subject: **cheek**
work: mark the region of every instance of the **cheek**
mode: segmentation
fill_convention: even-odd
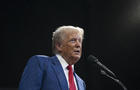
[[[67,50],[67,52],[72,52],[73,51],[73,47],[68,47]]]
[[[72,49],[72,47],[68,46],[65,47],[65,52],[67,52],[67,53],[71,51]]]
[[[68,53],[72,53],[74,48],[75,47],[69,46],[66,48],[66,52]]]

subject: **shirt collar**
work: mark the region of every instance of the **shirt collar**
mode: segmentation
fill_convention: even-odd
[[[68,64],[69,65],[66,61],[60,54],[56,54],[57,57],[63,68],[63,69],[67,69]],[[74,69],[74,65],[72,65],[73,71]]]

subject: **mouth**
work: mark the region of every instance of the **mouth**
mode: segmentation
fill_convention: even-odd
[[[80,50],[76,50],[74,51],[76,55],[77,53],[79,55],[80,54]]]

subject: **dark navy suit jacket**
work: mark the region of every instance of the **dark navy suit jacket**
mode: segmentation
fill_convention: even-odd
[[[19,86],[19,90],[69,90],[68,85],[64,72],[60,63],[57,57],[56,56],[50,57],[42,55],[36,55],[32,57],[31,57],[26,66],[22,75],[21,80]],[[85,84],[83,80],[81,79],[80,78],[76,73],[74,73],[78,87],[78,90],[86,90]]]

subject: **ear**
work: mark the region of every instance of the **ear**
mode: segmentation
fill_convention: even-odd
[[[62,50],[62,45],[59,43],[58,42],[55,46],[58,51],[61,52]]]

